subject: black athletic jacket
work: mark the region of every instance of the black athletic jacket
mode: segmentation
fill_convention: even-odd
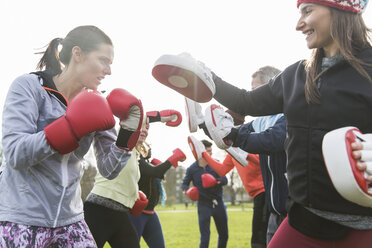
[[[165,162],[156,166],[153,166],[150,164],[141,156],[139,161],[139,165],[141,177],[138,183],[139,185],[139,189],[146,195],[149,202],[145,209],[150,211],[154,210],[155,206],[158,204],[160,196],[160,191],[159,186],[156,180],[159,179],[163,179],[166,172],[172,165],[169,161],[165,161]]]
[[[333,212],[360,215],[372,215],[372,208],[362,207],[343,198],[335,189],[327,173],[321,151],[323,137],[329,131],[346,126],[354,126],[358,128],[364,133],[372,133],[372,84],[345,61],[338,64],[328,69],[319,80],[321,99],[321,104],[310,104],[306,102],[304,89],[306,74],[302,60],[287,68],[268,83],[250,92],[240,89],[228,84],[214,75],[216,90],[215,99],[236,113],[255,116],[270,115],[283,112],[287,121],[287,137],[285,143],[285,147],[287,155],[287,171],[289,186],[289,194],[290,200],[309,207]],[[363,50],[357,57],[366,62],[372,64],[372,47]],[[367,67],[368,74],[372,77],[372,67]]]

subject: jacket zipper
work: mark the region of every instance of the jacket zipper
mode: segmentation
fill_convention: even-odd
[[[280,214],[276,208],[275,209],[274,198],[274,178],[270,164],[271,164],[270,156],[268,156],[268,167],[271,175],[272,181],[271,179],[270,192],[270,198],[272,199],[270,199],[273,210],[279,215],[280,215]]]
[[[270,200],[273,210],[279,215],[280,215],[279,211],[276,208],[274,202],[274,176],[271,168],[271,164],[270,155],[267,155],[267,164],[271,177],[270,194]],[[275,124],[278,119],[270,125],[270,123],[269,119],[266,119],[264,130],[266,130]]]
[[[309,207],[312,207],[311,198],[312,187],[311,186],[311,180],[312,176],[311,169],[311,152],[312,154],[311,147],[311,140],[313,127],[312,122],[312,112],[313,110],[311,102],[309,105],[308,120],[309,127],[308,138],[308,152],[307,157],[308,155],[307,161],[308,159],[307,166],[307,171],[308,169],[307,178],[307,185],[308,195],[307,200]],[[320,90],[322,82],[321,77],[318,78],[317,86],[320,92]]]

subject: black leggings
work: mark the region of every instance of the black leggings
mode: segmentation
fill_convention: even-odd
[[[253,208],[252,228],[251,247],[254,248],[259,248],[266,247],[266,241],[267,231],[269,216],[270,215],[267,207],[266,202],[265,192],[261,192],[263,193],[258,194],[253,200],[254,203]]]
[[[129,212],[122,212],[118,211],[93,203],[89,202],[85,202],[84,206],[85,216],[85,220],[88,225],[91,232],[97,244],[97,248],[102,248],[107,241],[112,248],[135,248],[140,247],[139,242],[138,236],[136,232],[135,228],[129,218]]]

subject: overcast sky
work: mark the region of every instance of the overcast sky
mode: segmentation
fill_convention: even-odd
[[[151,125],[148,142],[152,144],[153,156],[164,161],[175,147],[179,147],[185,152],[188,158],[182,165],[187,166],[194,161],[187,143],[187,137],[190,133],[187,126],[183,96],[156,81],[151,74],[152,67],[157,58],[164,54],[178,54],[186,51],[203,62],[223,79],[239,87],[250,89],[251,74],[258,68],[267,65],[272,65],[282,70],[298,60],[308,58],[310,53],[306,46],[305,37],[294,29],[299,16],[295,0],[280,1],[276,0],[257,1],[239,0],[166,0],[131,1],[66,0],[62,1],[46,0],[1,0],[0,5],[0,25],[2,34],[0,39],[1,55],[0,66],[2,74],[1,80],[0,103],[1,110],[3,105],[9,85],[19,75],[33,71],[40,57],[33,54],[55,37],[63,37],[73,28],[80,25],[96,25],[107,33],[114,40],[115,56],[111,75],[104,80],[99,89],[108,91],[118,87],[127,89],[142,100],[145,111],[160,110],[172,108],[183,113],[184,121],[179,127],[173,128],[157,123]],[[363,15],[368,26],[372,28],[372,13],[371,5]],[[200,139],[205,138],[202,131],[192,134]],[[202,104],[203,110],[208,106],[212,102]],[[214,146],[215,154],[219,149]]]

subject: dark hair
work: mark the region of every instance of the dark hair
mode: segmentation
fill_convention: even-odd
[[[364,77],[372,83],[372,79],[363,67],[369,65],[355,57],[356,55],[364,49],[371,46],[370,42],[371,38],[369,35],[371,31],[365,24],[361,15],[332,8],[330,8],[332,21],[330,29],[331,29],[331,36],[338,44],[340,48],[340,53],[348,63]],[[305,95],[308,103],[320,103],[320,93],[316,84],[316,82],[322,74],[321,69],[322,59],[324,56],[324,52],[322,48],[318,48],[313,50],[311,58],[305,62],[305,67],[307,74],[305,88]]]
[[[213,146],[212,145],[212,143],[204,139],[202,140],[201,141],[206,148],[209,147]]]
[[[68,66],[71,58],[72,52],[72,48],[76,46],[80,47],[83,52],[88,53],[92,51],[97,50],[99,45],[104,44],[113,45],[111,40],[103,31],[98,28],[94,26],[79,26],[70,31],[64,39],[60,38],[56,38],[51,41],[47,46],[46,50],[36,54],[44,54],[40,60],[37,65],[37,69],[42,70],[46,70],[50,71],[53,75],[60,74],[62,70],[61,67],[61,62],[64,66]],[[58,51],[58,47],[61,43],[62,47],[59,53]]]

